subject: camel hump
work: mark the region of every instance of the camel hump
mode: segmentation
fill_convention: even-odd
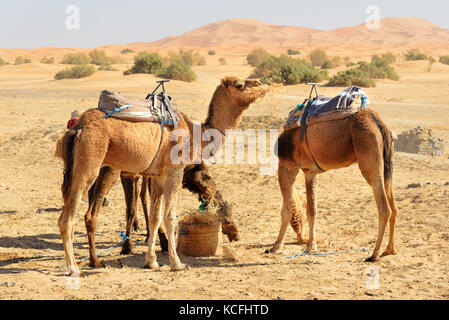
[[[171,101],[171,97],[160,95],[156,96],[156,99],[138,100],[131,100],[115,92],[106,90],[102,91],[99,99],[98,108],[102,111],[106,113],[105,117],[111,116],[120,119],[135,122],[148,122],[161,123],[162,119],[164,119],[164,124],[168,126],[174,126],[179,121],[179,117],[177,114],[175,105]]]

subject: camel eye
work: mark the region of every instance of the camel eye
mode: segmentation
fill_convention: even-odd
[[[239,89],[240,89],[244,86],[241,84],[236,84],[236,88]]]

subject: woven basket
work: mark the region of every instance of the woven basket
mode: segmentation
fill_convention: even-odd
[[[213,256],[222,254],[222,239],[221,224],[218,220],[212,219],[200,219],[192,219],[180,220],[178,227],[178,234],[177,249],[178,253],[183,255],[200,257]]]

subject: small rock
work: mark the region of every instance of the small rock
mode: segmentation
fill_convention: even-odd
[[[365,295],[370,296],[375,296],[378,294],[371,292],[365,292]]]
[[[11,287],[15,286],[17,284],[14,282],[7,282],[9,281],[2,283],[1,282],[0,286]]]
[[[276,300],[285,300],[285,298],[281,296],[277,296]]]
[[[449,186],[449,181],[444,184],[445,186]]]
[[[421,183],[414,183],[407,185],[406,189],[407,187],[407,189],[412,188],[419,188],[423,186],[423,184]]]

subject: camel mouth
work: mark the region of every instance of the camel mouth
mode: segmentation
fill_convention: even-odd
[[[258,80],[246,80],[244,85],[244,89],[248,89],[260,86],[263,84]]]

